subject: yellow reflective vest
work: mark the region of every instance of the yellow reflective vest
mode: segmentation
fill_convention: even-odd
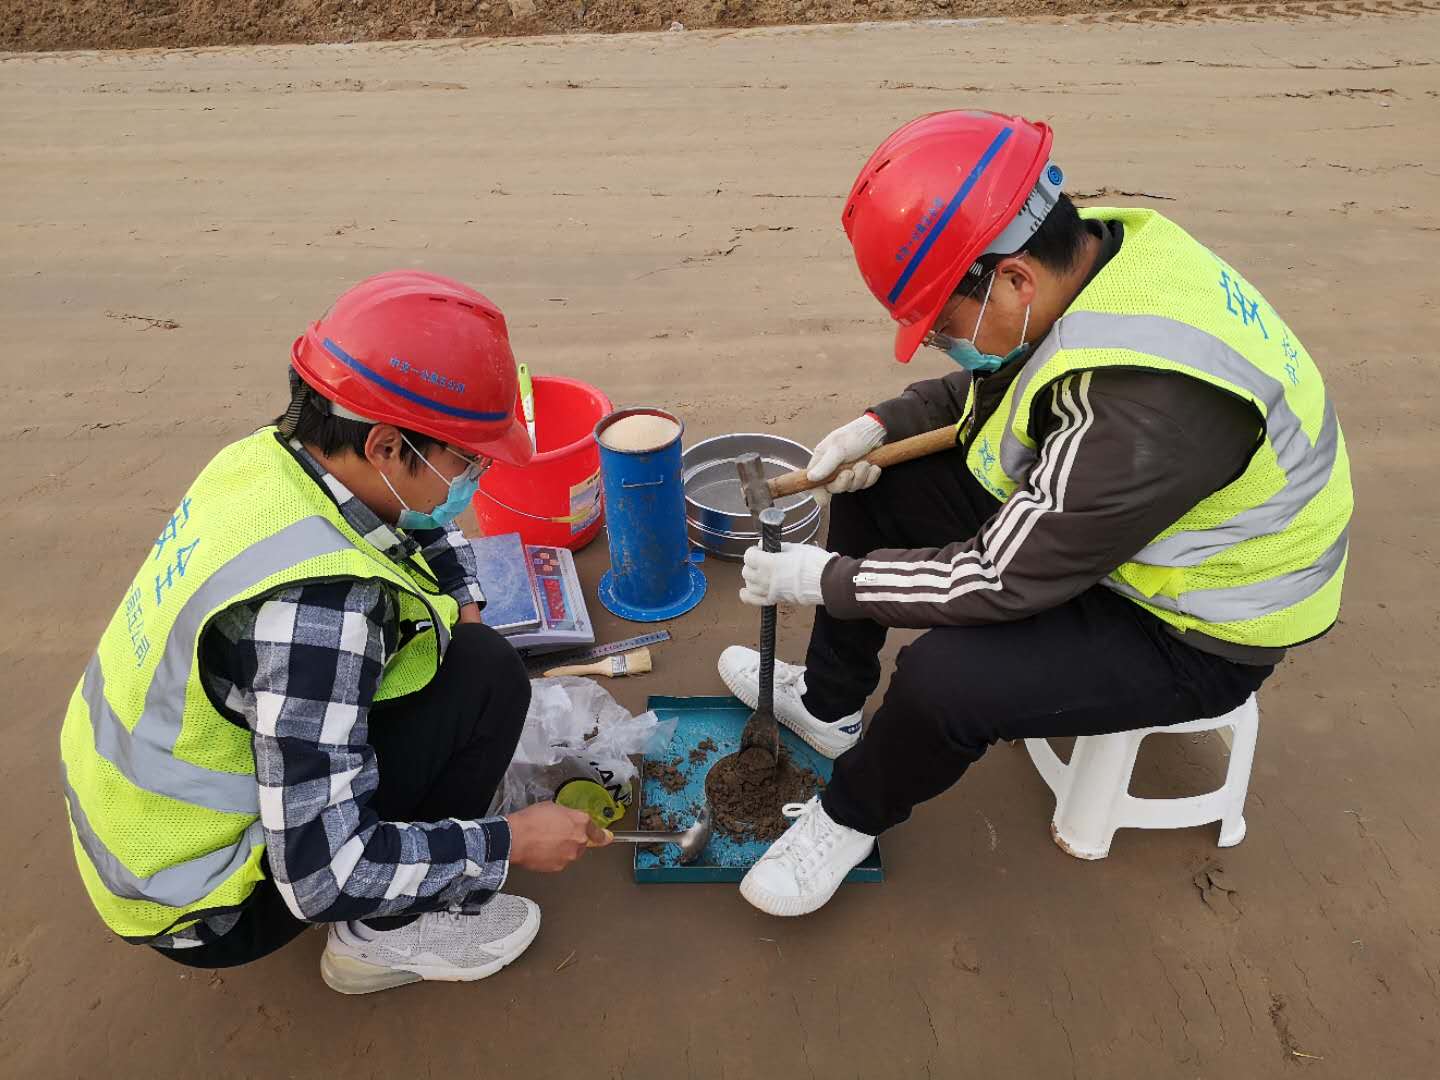
[[[1353,498],[1345,441],[1319,371],[1298,339],[1252,285],[1178,226],[1153,210],[1088,208],[1081,217],[1123,223],[1124,245],[1070,306],[1016,375],[996,409],[975,432],[973,388],[959,430],[971,473],[1000,500],[1008,499],[1024,481],[1039,455],[1031,421],[1034,402],[1054,383],[1070,374],[1116,367],[1143,368],[1188,375],[1251,403],[1263,421],[1263,438],[1240,477],[1196,505],[1103,581],[1174,627],[1245,645],[1284,648],[1324,634],[1338,616]]]
[[[401,619],[424,627],[387,660],[376,700],[401,696],[426,686],[437,670],[459,612],[455,600],[438,592],[420,556],[404,570],[361,538],[270,427],[222,450],[195,480],[136,573],[70,700],[61,735],[62,780],[79,871],[98,913],[114,932],[132,942],[146,942],[242,904],[261,878],[264,846],[250,733],[221,714],[202,683],[198,648],[207,627],[225,609],[304,582],[373,578],[393,588]]]

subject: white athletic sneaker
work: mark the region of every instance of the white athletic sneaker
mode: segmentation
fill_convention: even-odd
[[[803,804],[787,804],[782,812],[796,820],[746,874],[740,888],[742,896],[758,909],[775,916],[796,916],[811,913],[828,902],[851,869],[868,856],[874,846],[875,837],[838,824],[824,811],[818,796]]]
[[[834,759],[854,745],[861,736],[861,711],[832,723],[817,720],[804,706],[805,667],[777,660],[775,666],[774,711],[777,719],[822,755]],[[759,680],[759,654],[757,650],[741,646],[730,646],[723,651],[718,662],[719,674],[732,693],[752,709],[757,708]]]
[[[363,994],[420,981],[474,981],[493,975],[520,956],[537,936],[541,921],[539,905],[521,897],[498,893],[472,913],[452,912],[425,913],[403,928],[380,932],[357,922],[331,924],[321,963],[321,975],[329,987],[344,994]]]

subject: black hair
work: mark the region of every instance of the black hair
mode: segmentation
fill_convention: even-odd
[[[1032,237],[1018,250],[1055,273],[1066,273],[1076,266],[1083,253],[1087,227],[1070,198],[1062,192],[1056,203]],[[976,291],[999,262],[1017,253],[984,255],[976,264],[980,269],[977,275],[972,268],[957,286],[956,295],[969,295]]]
[[[308,387],[291,437],[314,446],[328,457],[347,452],[363,458],[368,435],[374,424],[333,415],[329,412],[327,400]],[[395,425],[408,442],[401,441],[400,459],[413,474],[420,466],[419,456],[414,451],[428,452],[431,448],[444,446],[441,440]],[[274,423],[282,428],[286,417],[277,417]]]
[[[1079,217],[1078,210],[1068,196],[1061,192],[1055,205],[1032,237],[1022,248],[1036,261],[1057,273],[1064,273],[1074,269],[1083,254],[1087,227],[1085,222]]]

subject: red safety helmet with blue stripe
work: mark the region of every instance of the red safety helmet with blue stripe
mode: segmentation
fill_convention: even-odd
[[[489,299],[459,281],[421,271],[404,270],[383,273],[365,280],[343,293],[323,316],[298,337],[292,348],[292,366],[305,383],[346,413],[363,420],[392,424],[431,436],[448,445],[515,465],[525,465],[534,451],[518,407],[518,376],[503,314]]]
[[[961,282],[984,254],[1012,254],[1027,242],[1058,200],[1063,174],[1049,159],[1053,136],[1049,126],[1012,116],[976,111],[948,111],[923,116],[904,125],[884,141],[861,170],[846,202],[841,218],[866,285],[900,325],[894,342],[897,361],[908,362]]]

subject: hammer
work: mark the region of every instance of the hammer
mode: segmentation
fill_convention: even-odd
[[[747,721],[741,736],[740,751],[742,755],[753,749],[768,758],[772,767],[778,762],[779,732],[773,709],[775,652],[776,642],[776,607],[769,605],[761,609],[760,662],[758,699],[756,707]],[[781,535],[784,522],[784,512],[774,508],[771,488],[766,478],[762,461],[758,453],[748,453],[737,458],[737,468],[748,507],[758,523],[764,552],[778,553],[781,549]]]
[[[950,425],[878,447],[863,458],[882,469],[939,452],[956,448],[959,433],[955,424]],[[801,468],[764,481],[771,499],[778,499],[823,486],[831,480],[833,476],[817,481],[810,480],[805,470]],[[747,504],[754,514],[757,504],[749,499],[750,490],[747,486]],[[840,469],[845,469],[849,463],[840,465]],[[746,481],[742,470],[742,484]]]

